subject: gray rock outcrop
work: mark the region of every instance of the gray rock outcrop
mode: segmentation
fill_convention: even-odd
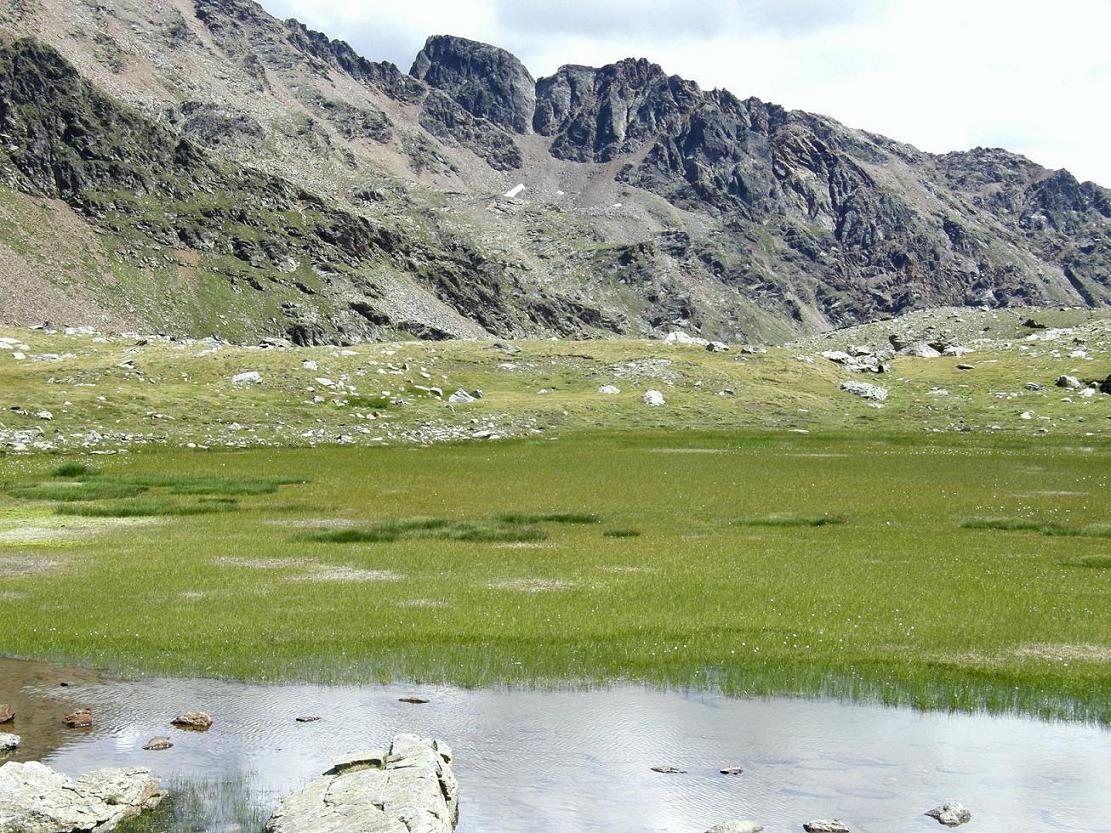
[[[887,389],[869,383],[856,381],[844,381],[840,386],[842,391],[875,402],[882,402],[886,400],[889,393]]]
[[[0,833],[76,833],[82,831],[109,833],[121,823],[157,806],[163,796],[158,781],[149,770],[141,768],[94,770],[73,780],[39,762],[20,763],[10,762],[0,766]]]
[[[322,776],[283,800],[266,825],[268,833],[345,833],[356,830],[360,833],[452,833],[458,820],[458,789],[451,765],[452,753],[445,743],[409,734],[395,736],[389,749],[347,756]]]

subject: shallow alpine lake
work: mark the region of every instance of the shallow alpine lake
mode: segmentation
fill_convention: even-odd
[[[241,783],[250,800],[269,811],[281,797],[318,775],[342,753],[387,745],[394,734],[409,731],[446,740],[453,748],[461,795],[460,833],[487,831],[550,833],[574,831],[699,833],[724,820],[758,819],[768,831],[797,831],[811,818],[840,818],[862,833],[945,830],[922,813],[947,800],[961,801],[974,813],[966,831],[1111,831],[1111,731],[1099,725],[980,714],[919,713],[909,709],[802,699],[736,699],[704,693],[625,687],[578,690],[459,689],[455,687],[264,685],[195,679],[104,680],[86,672],[58,670],[38,663],[0,661],[0,701],[16,705],[17,721],[4,729],[24,736],[24,748],[8,759],[39,759],[70,775],[100,767],[148,765],[172,788],[188,781]],[[192,707],[210,712],[215,723],[208,733],[179,732],[168,725],[175,715]],[[96,719],[92,730],[66,730],[60,723],[64,712],[74,706],[91,706]],[[173,749],[145,752],[141,746],[158,734],[172,737]],[[686,774],[656,774],[652,766],[673,766]],[[426,705],[401,703],[400,696],[427,697]],[[740,776],[720,775],[720,768],[743,766]],[[297,723],[298,716],[320,716],[317,722]]]

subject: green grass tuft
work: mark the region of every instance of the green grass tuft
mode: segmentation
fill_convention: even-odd
[[[426,517],[415,517],[377,524],[367,528],[331,530],[306,534],[298,536],[298,540],[322,543],[389,543],[401,540],[433,540],[479,542],[525,542],[543,540],[546,536],[544,532],[536,527],[484,522],[456,521]]]
[[[96,470],[83,463],[70,462],[61,465],[52,470],[49,474],[53,477],[66,478],[74,478],[92,476],[96,474]]]
[[[118,504],[64,504],[56,507],[55,514],[88,517],[107,517],[124,518],[168,516],[186,516],[210,514],[233,511],[239,507],[236,502],[211,502],[183,503],[162,499],[153,498]]]
[[[98,480],[69,484],[48,482],[8,488],[7,493],[11,496],[23,500],[69,502],[75,502],[132,498],[146,491],[146,487]]]
[[[1105,538],[1111,538],[1111,525],[1101,524],[1096,524],[1079,527],[1070,527],[1054,524],[1048,524],[1040,528],[1040,532],[1044,535],[1062,537]]]
[[[1111,569],[1111,555],[1091,555],[1084,556],[1065,562],[1066,566],[1070,566],[1093,569]]]
[[[596,524],[600,522],[600,518],[597,514],[579,513],[547,512],[504,512],[494,514],[494,519],[502,524],[523,525],[529,525],[541,523],[569,524],[574,525]]]
[[[769,516],[749,517],[735,520],[734,524],[738,526],[765,527],[820,527],[845,524],[848,520],[841,516],[830,516],[826,515],[818,516],[770,515]]]
[[[602,533],[604,537],[617,538],[632,538],[641,536],[641,531],[634,529],[609,529],[611,530],[606,530]]]
[[[1054,523],[1044,523],[1020,518],[979,518],[963,521],[960,527],[971,529],[986,529],[1010,531],[1034,531],[1046,536],[1057,537],[1105,538],[1111,538],[1111,525],[1103,524],[1094,524],[1078,527],[1072,527]]]
[[[1038,531],[1042,530],[1042,524],[1028,519],[1001,517],[993,518],[975,518],[967,519],[961,522],[961,528],[970,529],[1016,531]]]

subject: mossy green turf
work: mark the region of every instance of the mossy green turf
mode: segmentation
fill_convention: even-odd
[[[970,518],[1018,518],[1070,528],[1096,527],[1111,520],[1111,446],[1047,438],[1039,445],[984,435],[871,436],[639,431],[428,447],[146,451],[91,460],[105,482],[285,482],[275,493],[237,495],[231,510],[216,514],[119,521],[53,516],[51,502],[0,498],[0,561],[14,564],[0,582],[0,653],[137,673],[280,680],[453,682],[465,685],[600,684],[617,680],[719,689],[736,694],[804,694],[871,699],[935,708],[988,708],[1111,722],[1111,575],[1108,539],[961,527]],[[307,534],[432,518],[456,524],[491,524],[497,516],[527,519],[543,529],[537,540],[444,540],[401,536],[382,542],[311,541]],[[68,457],[0,457],[0,481],[42,483]],[[10,532],[25,525],[70,535],[24,543]],[[746,526],[739,519],[798,518],[808,523]],[[34,557],[59,564],[51,572],[26,569]],[[594,517],[598,523],[559,523],[541,519]],[[638,531],[627,539],[605,534],[609,529]],[[824,517],[844,523],[811,525]]]

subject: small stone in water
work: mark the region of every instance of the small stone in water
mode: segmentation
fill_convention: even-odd
[[[426,704],[430,702],[428,699],[416,696],[409,696],[405,697],[399,698],[399,702],[411,704]]]
[[[739,766],[734,766],[720,769],[720,773],[724,775],[730,775],[734,776],[742,774],[743,768]]]
[[[173,744],[168,737],[162,736],[161,736],[150,739],[147,744],[143,746],[143,750],[164,750],[172,748]]]
[[[172,725],[179,728],[198,731],[207,731],[211,726],[213,722],[211,717],[206,712],[190,710],[183,713],[172,721]]]
[[[321,720],[322,718],[318,716],[300,716],[294,719],[299,723],[306,723],[315,722]]]
[[[657,766],[651,767],[651,771],[663,774],[686,774],[686,771],[672,766],[668,766]]]
[[[816,820],[804,824],[803,828],[806,833],[851,833],[850,829],[842,822],[838,820]]]
[[[0,724],[4,724],[12,721],[15,717],[15,713],[12,706],[8,704],[0,704]]]
[[[940,824],[951,827],[956,827],[971,821],[971,812],[961,804],[957,802],[948,802],[927,812],[926,815],[937,820]]]
[[[91,709],[83,708],[67,715],[63,719],[63,723],[70,728],[85,728],[91,726],[93,721]]]

